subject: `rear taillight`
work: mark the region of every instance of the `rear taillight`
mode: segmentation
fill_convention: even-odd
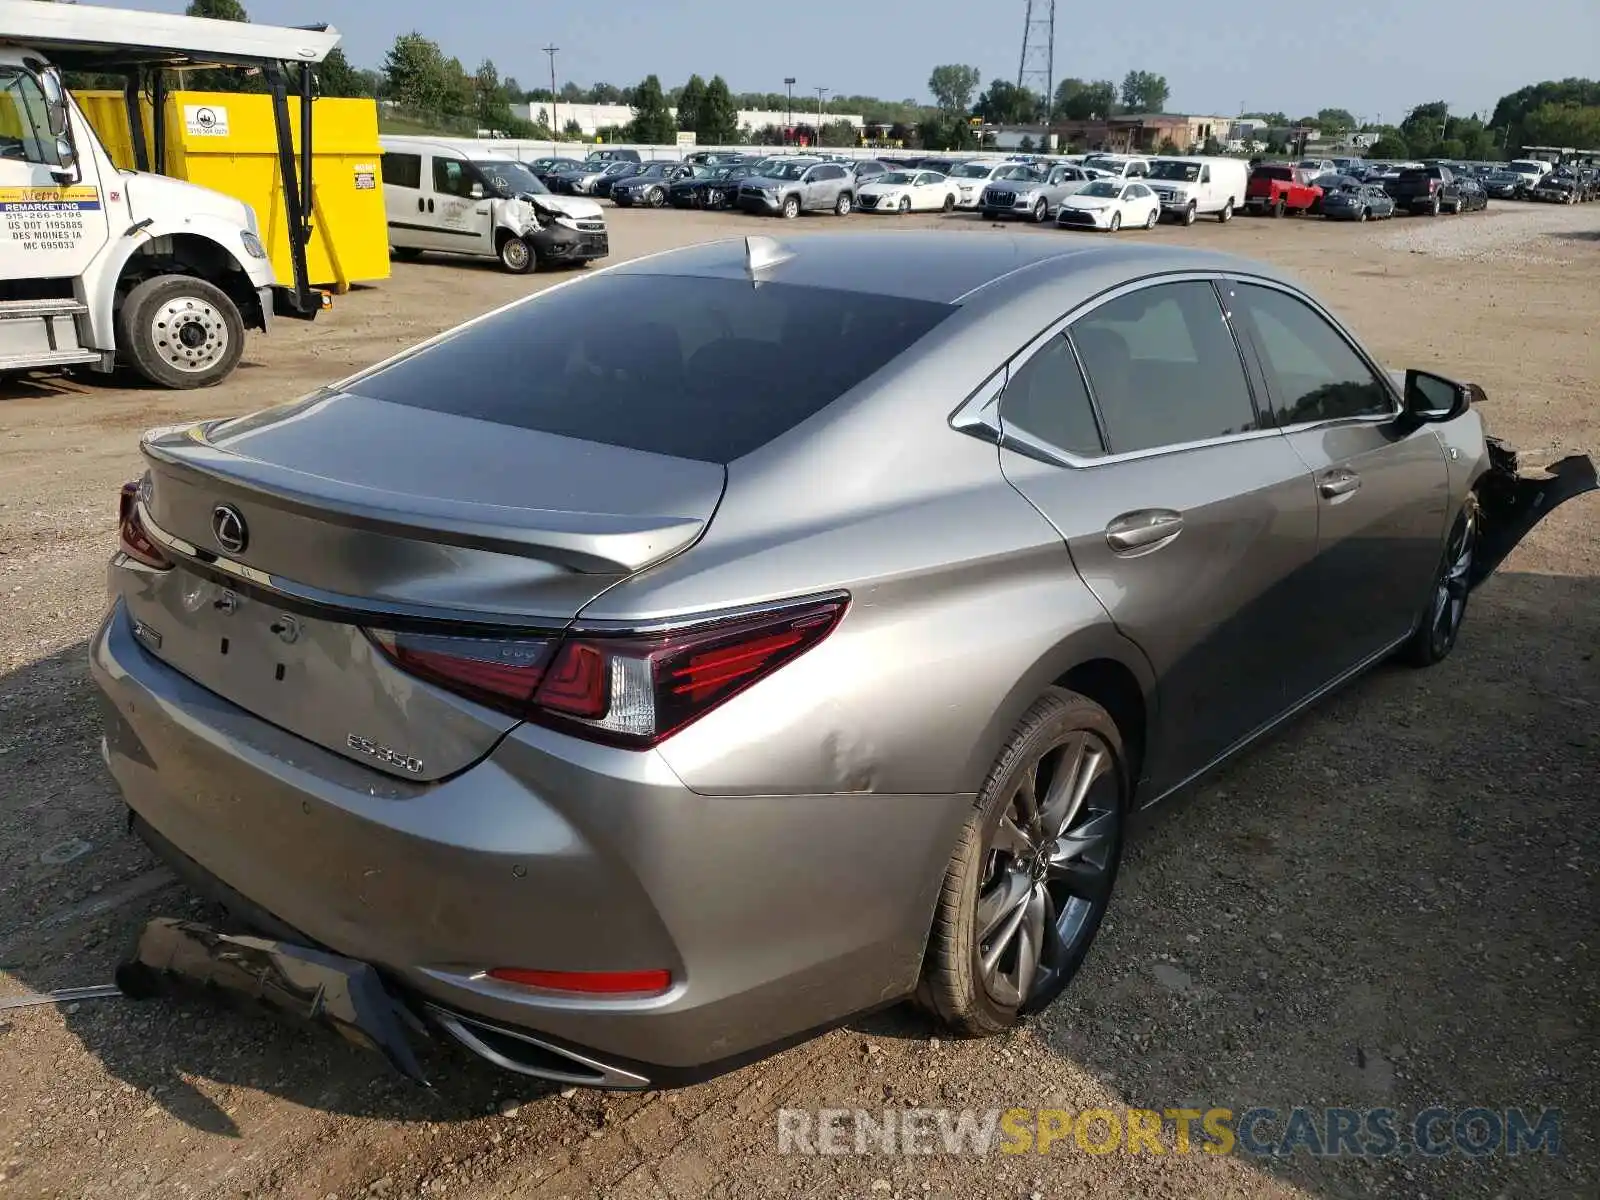
[[[123,484],[119,497],[119,548],[123,554],[147,566],[157,569],[169,569],[174,563],[148,535],[139,510],[141,484],[135,481]]]
[[[658,633],[592,633],[520,639],[441,636],[373,630],[368,635],[390,660],[407,672],[493,708],[591,740],[635,748],[654,746],[821,642],[840,620],[848,602],[841,597]]]

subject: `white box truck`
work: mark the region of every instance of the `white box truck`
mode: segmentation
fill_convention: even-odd
[[[247,327],[267,331],[274,314],[312,318],[326,301],[306,280],[304,247],[310,235],[312,70],[340,40],[335,30],[287,28],[31,0],[0,0],[0,372],[83,364],[106,372],[122,361],[156,384],[176,388],[206,386],[227,377],[239,360]],[[272,86],[280,164],[296,278],[290,288],[277,286],[252,208],[238,199],[145,170],[119,170],[62,82],[63,69],[123,74],[136,159],[149,166],[140,95],[148,87],[154,101],[156,165],[163,156],[165,71],[178,66],[253,66],[262,69]],[[301,157],[297,172],[286,101],[292,89],[301,99]]]

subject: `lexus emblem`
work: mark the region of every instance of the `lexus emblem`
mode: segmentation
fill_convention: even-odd
[[[231,505],[221,504],[214,508],[212,516],[212,531],[217,544],[225,551],[235,554],[243,552],[248,543],[248,529],[240,512]]]

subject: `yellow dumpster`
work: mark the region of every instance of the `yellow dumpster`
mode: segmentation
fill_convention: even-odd
[[[312,212],[313,235],[305,251],[311,284],[344,293],[353,282],[386,279],[390,274],[387,227],[380,169],[381,156],[375,102],[362,99],[324,98],[314,101]],[[242,199],[254,208],[272,264],[280,282],[294,279],[271,99],[269,95],[179,91],[168,93],[165,107],[166,163],[152,165],[162,173]],[[133,168],[135,162],[125,100],[120,92],[76,92],[77,100],[118,167]],[[289,97],[289,122],[294,134],[295,162],[299,163],[299,100]],[[151,105],[145,98],[142,118],[147,149],[154,131]]]

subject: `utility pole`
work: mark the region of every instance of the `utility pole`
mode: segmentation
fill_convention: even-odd
[[[559,138],[560,128],[556,105],[557,99],[556,87],[555,56],[560,47],[551,44],[542,49],[548,55],[550,67],[551,114],[552,140]]]
[[[816,147],[820,148],[821,144],[823,111],[825,94],[832,89],[825,87],[815,87],[818,94],[817,124],[816,129]]]
[[[785,77],[784,82],[786,87],[787,97],[786,122],[784,136],[784,143],[788,144],[791,140],[793,125],[793,99],[792,94],[794,85],[797,81],[795,77]]]

